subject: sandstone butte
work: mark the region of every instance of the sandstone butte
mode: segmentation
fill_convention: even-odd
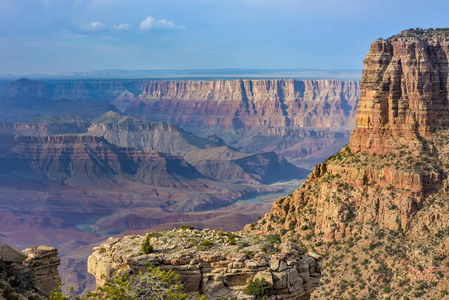
[[[449,299],[449,206],[448,199],[449,147],[448,64],[449,46],[449,29],[427,30],[405,30],[385,40],[381,39],[374,41],[365,60],[361,84],[361,97],[357,108],[356,125],[348,145],[335,155],[315,167],[303,185],[292,194],[275,202],[271,211],[256,223],[245,227],[244,234],[280,233],[285,240],[296,240],[302,248],[314,251],[324,256],[322,284],[315,294],[317,297],[351,299]]]

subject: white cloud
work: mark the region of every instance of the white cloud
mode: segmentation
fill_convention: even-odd
[[[147,17],[147,18],[140,23],[139,28],[142,30],[154,30],[152,29],[159,30],[168,30],[183,29],[186,27],[182,26],[176,26],[172,21],[168,21],[164,19],[158,20],[150,16]]]
[[[117,25],[109,25],[101,22],[95,21],[91,21],[90,24],[81,26],[81,29],[84,31],[97,32],[112,31],[124,31],[128,30],[132,28],[132,25],[125,23],[124,23]]]
[[[95,21],[91,21],[90,24],[86,25],[81,25],[83,26],[81,28],[85,31],[91,31],[93,32],[104,31],[108,29],[108,25],[104,24],[105,23]]]
[[[115,30],[124,31],[131,29],[132,25],[125,23],[121,23],[123,24],[116,25],[112,25],[111,28]]]
[[[101,22],[90,22],[90,26],[93,32],[94,31],[101,31],[106,30],[108,26],[105,24]]]

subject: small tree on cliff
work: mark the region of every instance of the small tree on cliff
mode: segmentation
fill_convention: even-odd
[[[166,271],[162,271],[158,268],[148,267],[145,272],[140,271],[137,275],[126,273],[116,276],[108,280],[103,287],[99,287],[93,292],[88,293],[86,296],[82,297],[70,294],[64,294],[58,291],[53,291],[51,295],[50,300],[118,300],[134,299],[141,300],[155,299],[192,300],[206,300],[205,296],[201,296],[197,294],[190,295],[183,293],[184,287],[179,278],[172,270]]]

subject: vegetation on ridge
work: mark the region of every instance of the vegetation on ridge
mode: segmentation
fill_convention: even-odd
[[[449,173],[449,129],[439,129],[419,140],[419,146],[407,144],[399,138],[393,145],[398,150],[386,155],[372,155],[362,152],[350,153],[348,145],[314,170],[302,187],[292,194],[277,201],[272,210],[252,226],[248,225],[245,229],[248,233],[280,233],[282,240],[289,240],[298,244],[306,251],[319,252],[324,258],[322,285],[311,298],[340,299],[420,299],[424,297],[431,299],[447,299],[449,279],[449,258],[447,252],[449,248],[449,230],[445,225],[449,219],[449,206],[444,183],[425,190],[426,197],[418,198],[412,188],[418,188],[418,178],[424,185],[425,178]],[[397,184],[388,184],[384,176],[401,176]],[[406,180],[410,180],[411,188],[406,186]],[[330,233],[329,229],[335,229],[334,233]],[[412,202],[411,197],[417,197]]]
[[[102,286],[97,288],[94,292],[90,292],[85,296],[79,296],[71,294],[70,292],[65,294],[58,291],[53,291],[49,300],[122,300],[126,299],[159,300],[206,300],[205,296],[201,296],[197,294],[190,295],[183,293],[184,287],[179,278],[172,270],[166,271],[161,271],[160,268],[154,268],[149,266],[145,272],[140,272],[136,275],[132,275],[128,273],[123,273],[110,279]]]

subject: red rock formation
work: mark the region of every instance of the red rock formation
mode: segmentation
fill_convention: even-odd
[[[403,31],[400,35],[384,40],[375,40],[366,59],[361,86],[362,93],[356,118],[356,128],[352,134],[349,145],[316,167],[298,190],[284,198],[280,198],[262,220],[245,227],[245,231],[264,235],[268,232],[284,234],[284,239],[292,239],[308,248],[312,247],[323,253],[327,252],[328,284],[319,292],[321,297],[330,298],[346,297],[358,299],[381,298],[388,294],[393,298],[408,295],[415,298],[446,296],[449,278],[444,275],[449,265],[449,259],[446,248],[449,232],[448,178],[449,170],[449,104],[447,91],[449,63],[446,57],[449,53],[449,44],[446,40],[449,29],[443,30],[423,30]],[[432,286],[431,290],[422,293],[419,287],[412,295],[407,280],[416,280],[415,286],[420,284]],[[350,283],[358,281],[360,286]]]
[[[357,100],[358,82],[344,82],[337,80],[298,80],[288,79],[282,80],[188,81],[150,81],[140,97],[140,101],[135,101],[127,111],[133,115],[152,120],[173,122],[179,124],[193,123],[207,127],[217,126],[228,129],[236,129],[253,126],[272,127],[294,126],[301,127],[334,127],[348,124],[355,114],[354,110]]]
[[[327,156],[322,154],[323,148],[319,149],[307,143],[307,136],[317,134],[319,144],[329,146],[336,142],[339,148],[347,143],[347,135],[341,133],[352,128],[359,91],[359,83],[354,81],[324,80],[304,80],[282,79],[284,80],[184,81],[150,81],[139,99],[132,102],[126,111],[130,115],[147,120],[168,122],[178,124],[183,128],[201,136],[206,136],[211,133],[217,134],[228,144],[248,153],[285,150],[289,158],[307,157],[312,151],[320,160]],[[302,145],[305,152],[295,150],[296,144],[306,142]],[[324,132],[331,129],[339,132]]]
[[[363,71],[360,100],[357,107],[356,128],[353,133],[350,144],[352,152],[364,151],[373,154],[386,154],[395,151],[394,141],[402,137],[409,141],[421,137],[438,128],[449,124],[448,97],[448,90],[449,82],[448,77],[449,69],[448,65],[449,45],[445,33],[437,32],[430,32],[421,34],[410,31],[404,31],[399,35],[385,40],[379,39],[374,42],[364,62],[365,66]]]

